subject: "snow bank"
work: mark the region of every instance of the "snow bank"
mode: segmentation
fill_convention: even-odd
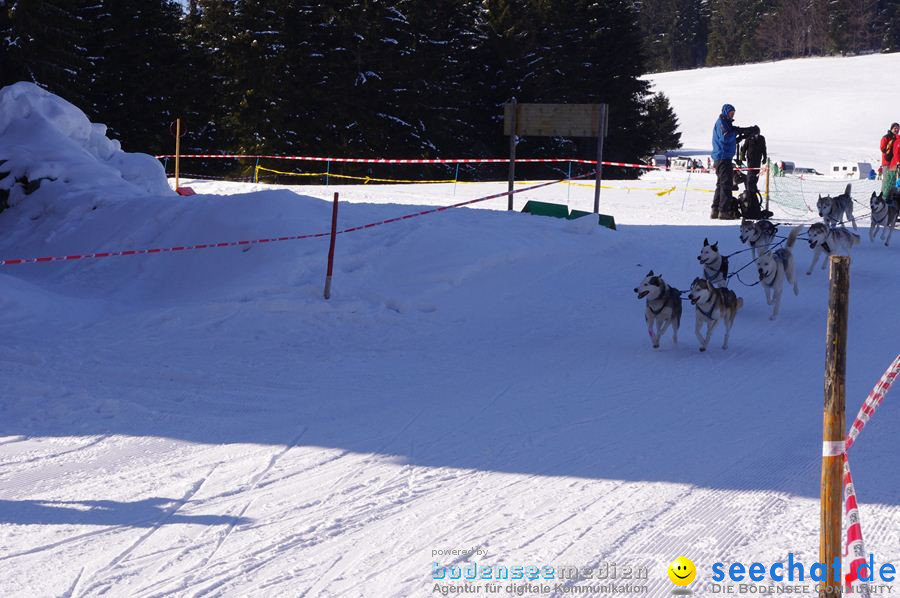
[[[23,208],[33,220],[53,202],[119,197],[123,198],[146,195],[169,195],[173,193],[167,183],[162,166],[150,155],[123,152],[119,142],[106,137],[106,125],[91,123],[82,111],[67,101],[31,83],[21,82],[0,89],[0,189],[9,193],[8,202],[10,206],[18,206],[26,195],[36,201],[23,202],[32,205]]]

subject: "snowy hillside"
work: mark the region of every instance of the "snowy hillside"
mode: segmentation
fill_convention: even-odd
[[[705,238],[730,254],[741,250],[736,222],[706,220],[714,180],[703,174],[657,173],[636,181],[606,181],[600,210],[615,217],[619,230],[601,228],[589,217],[569,221],[504,211],[505,198],[456,209],[342,234],[337,239],[333,297],[322,299],[328,239],[320,238],[0,267],[0,592],[5,596],[361,596],[526,596],[603,595],[595,581],[502,581],[499,592],[465,591],[465,580],[434,579],[442,567],[575,567],[618,572],[614,581],[626,595],[670,596],[669,562],[684,554],[698,566],[693,595],[713,596],[713,564],[817,560],[827,271],[804,274],[813,254],[801,241],[794,248],[800,279],[799,297],[786,292],[778,319],[773,322],[746,252],[733,255],[731,288],[744,299],[726,352],[718,329],[708,352],[700,353],[693,331],[696,311],[686,301],[677,346],[667,333],[659,350],[652,350],[634,288],[651,269],[682,290],[701,272],[696,258]],[[187,180],[199,196],[118,188],[111,196],[106,179],[94,189],[47,186],[0,214],[0,260],[190,246],[295,236],[329,229],[332,192],[341,192],[339,228],[349,228],[504,191],[506,183],[282,187]],[[863,241],[853,252],[847,379],[848,425],[868,392],[900,350],[898,236],[891,247],[869,242],[867,207],[855,204]],[[851,452],[867,547],[878,563],[900,564],[899,394],[889,395]],[[843,191],[845,181],[784,178],[773,182],[772,208],[784,234],[793,223],[813,223],[816,195]],[[28,141],[23,120],[70,108],[54,99],[44,109],[0,118],[0,160]],[[594,188],[577,182],[518,194],[515,207],[536,198],[589,210]],[[738,97],[722,97],[705,70],[696,74],[713,104],[736,103],[739,124],[756,120]],[[105,166],[106,158],[76,148],[54,158],[61,165]],[[876,182],[854,182],[854,199],[865,204]],[[155,180],[158,166],[144,164],[131,180]],[[861,137],[834,149],[847,156],[868,144]],[[858,124],[878,136],[885,114]],[[792,142],[809,147],[821,136],[813,129]],[[822,96],[830,94],[831,78],[814,83]],[[718,108],[703,109],[705,131]],[[625,567],[644,574],[627,580]]]
[[[880,164],[879,139],[900,116],[895,91],[879,82],[885,72],[895,72],[900,66],[900,53],[842,58],[822,58],[787,60],[779,62],[674,72],[648,76],[654,91],[665,92],[679,119],[684,148],[709,148],[713,125],[725,102],[736,106],[735,123],[742,126],[759,125],[773,159],[785,160],[826,173],[832,161],[868,161],[876,168]]]

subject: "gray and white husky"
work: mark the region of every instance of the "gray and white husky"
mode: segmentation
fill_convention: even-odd
[[[680,292],[676,289],[667,285],[660,275],[655,275],[652,269],[634,290],[638,299],[646,299],[645,319],[651,339],[653,348],[658,348],[663,334],[671,325],[673,331],[673,341],[677,346],[677,337],[682,311]],[[656,322],[656,332],[654,333],[653,326]]]
[[[717,288],[707,280],[698,277],[692,282],[689,295],[690,301],[696,308],[695,333],[700,343],[700,351],[704,352],[708,346],[713,330],[719,321],[723,321],[725,328],[725,336],[722,348],[727,349],[731,329],[738,310],[743,306],[743,299],[736,296],[734,292],[725,288]],[[707,328],[705,336],[701,334],[701,328],[705,324]]]
[[[823,252],[828,256],[833,254],[848,255],[853,245],[859,244],[860,240],[859,235],[850,232],[842,226],[828,229],[823,223],[815,223],[810,226],[808,233],[809,248],[814,250],[813,260],[805,274],[809,275]],[[829,260],[825,259],[822,265],[823,270]]]
[[[870,233],[869,231],[870,242],[874,241],[876,235],[879,227],[882,227],[881,239],[885,241],[885,246],[889,246],[890,239],[898,219],[898,213],[900,213],[896,199],[886,201],[880,193],[876,195],[873,191],[870,201],[871,215]]]
[[[844,193],[835,197],[827,196],[823,197],[819,195],[817,202],[818,213],[823,219],[824,223],[827,227],[832,228],[845,221],[845,216],[852,224],[854,229],[858,228],[852,212],[853,208],[853,203],[851,195],[851,184],[848,183]]]
[[[757,260],[757,266],[759,278],[763,287],[768,305],[774,305],[770,320],[774,320],[778,316],[785,279],[792,284],[795,296],[799,294],[798,284],[795,272],[794,258],[791,250],[803,226],[801,225],[792,229],[788,236],[785,247],[762,254]]]
[[[755,222],[748,220],[742,220],[740,231],[740,242],[749,244],[752,250],[752,255],[754,260],[762,253],[768,250],[774,239],[777,232],[777,227],[770,220],[760,220]]]
[[[717,242],[710,245],[706,237],[700,254],[697,258],[703,268],[703,272],[704,278],[716,286],[727,286],[727,281],[729,264],[727,256],[723,256],[719,253]]]

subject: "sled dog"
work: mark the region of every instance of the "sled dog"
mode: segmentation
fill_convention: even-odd
[[[809,275],[823,252],[828,256],[833,254],[848,255],[853,245],[859,244],[860,240],[859,235],[849,232],[842,226],[829,229],[822,223],[815,223],[810,226],[808,233],[809,248],[814,250],[813,260],[805,274]],[[822,265],[823,270],[829,260],[825,259]]]
[[[708,239],[705,238],[700,254],[697,258],[703,268],[703,275],[706,280],[716,286],[727,286],[727,281],[729,264],[727,256],[723,256],[719,253],[717,242],[713,244],[709,244]]]
[[[870,201],[871,215],[870,233],[869,231],[870,242],[874,241],[876,235],[879,227],[882,227],[881,239],[885,240],[885,246],[889,246],[890,239],[898,219],[898,214],[900,211],[896,198],[889,201],[884,200],[881,193],[876,195],[873,191]]]
[[[682,311],[680,292],[676,289],[666,284],[660,275],[655,275],[652,269],[634,290],[638,299],[646,299],[645,319],[652,342],[653,348],[658,348],[663,334],[671,325],[673,332],[673,341],[677,346],[677,337]],[[656,332],[652,329],[655,322]]]
[[[824,224],[829,228],[833,228],[844,221],[844,217],[852,223],[854,229],[858,228],[852,212],[853,208],[853,202],[851,196],[851,184],[848,183],[844,193],[834,197],[827,196],[823,197],[820,194],[817,201],[817,206],[819,214],[823,219]]]
[[[740,239],[742,243],[749,244],[752,250],[751,252],[754,260],[757,259],[758,255],[768,250],[774,239],[778,228],[770,220],[760,220],[755,222],[748,220],[743,220],[740,229]]]
[[[789,234],[785,247],[762,254],[757,260],[758,275],[766,297],[767,304],[773,305],[773,312],[769,320],[773,320],[778,316],[785,280],[793,285],[794,294],[799,295],[798,283],[795,273],[794,257],[791,250],[803,226],[794,227]]]
[[[725,324],[725,338],[722,348],[727,349],[731,329],[737,312],[743,305],[743,299],[737,297],[734,292],[726,288],[716,288],[710,281],[697,277],[691,284],[689,296],[691,302],[696,308],[695,333],[700,343],[700,351],[704,352],[708,346],[713,330],[720,320]],[[705,336],[701,333],[701,329],[704,324],[707,326]]]

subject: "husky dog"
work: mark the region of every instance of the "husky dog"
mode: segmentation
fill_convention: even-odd
[[[697,258],[700,263],[703,267],[703,274],[705,279],[717,286],[727,286],[727,281],[729,264],[727,256],[722,256],[718,251],[718,246],[717,242],[711,245],[709,244],[708,239],[705,238],[700,254]]]
[[[645,318],[652,343],[653,348],[659,348],[660,338],[671,324],[673,331],[673,341],[677,346],[677,337],[682,311],[680,292],[676,289],[666,284],[661,276],[657,275],[651,270],[642,281],[639,286],[634,289],[638,299],[646,298]],[[653,326],[656,322],[656,332],[654,335]]]
[[[725,288],[717,288],[709,281],[698,277],[692,282],[689,295],[690,301],[696,308],[695,333],[700,343],[700,351],[704,352],[708,345],[714,328],[721,319],[725,324],[725,338],[722,348],[727,349],[730,332],[737,312],[743,305],[743,299],[737,297],[733,291]],[[707,327],[705,337],[701,333],[701,328],[704,323]]]
[[[742,220],[740,231],[740,239],[742,243],[748,243],[752,249],[753,260],[757,259],[758,255],[768,250],[769,245],[773,242],[778,228],[773,223],[768,220],[760,220],[755,222],[748,220]]]
[[[789,234],[785,247],[762,254],[757,260],[758,274],[766,296],[767,304],[775,306],[769,320],[774,320],[778,316],[785,279],[792,284],[795,296],[799,294],[798,284],[795,273],[794,259],[791,250],[803,226],[794,227]]]
[[[817,206],[820,217],[822,217],[825,225],[829,228],[833,228],[843,221],[845,215],[847,220],[852,222],[854,230],[858,228],[852,212],[853,206],[853,202],[851,196],[851,184],[848,183],[844,193],[834,197],[827,196],[823,197],[820,194],[817,201]]]
[[[828,229],[823,223],[816,223],[810,226],[808,233],[809,248],[814,250],[813,260],[805,274],[809,275],[823,252],[829,256],[835,253],[847,255],[852,246],[860,243],[859,235],[849,232],[842,226]],[[822,269],[826,266],[829,260],[823,260]]]
[[[885,201],[880,193],[876,195],[873,191],[870,199],[871,215],[870,234],[869,232],[870,242],[874,241],[878,228],[882,227],[881,239],[884,240],[887,234],[885,246],[889,246],[890,239],[898,219],[898,212],[900,212],[896,199],[892,199]]]

